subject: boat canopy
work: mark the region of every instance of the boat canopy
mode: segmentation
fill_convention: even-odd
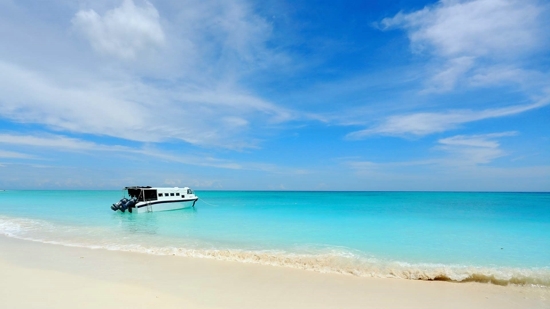
[[[128,195],[132,198],[136,197],[138,201],[152,201],[157,200],[157,190],[153,188],[152,190],[150,186],[134,186],[130,187],[125,187],[125,191],[126,189],[128,191]]]

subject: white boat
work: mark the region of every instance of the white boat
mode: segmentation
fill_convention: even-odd
[[[124,212],[127,210],[132,213],[138,213],[171,210],[193,207],[198,199],[198,198],[190,188],[186,187],[182,188],[174,187],[156,187],[158,188],[147,186],[133,186],[123,188],[128,192],[128,197],[125,197],[115,204],[111,206],[111,210]]]

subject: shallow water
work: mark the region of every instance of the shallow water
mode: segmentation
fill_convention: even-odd
[[[0,234],[26,239],[75,246],[212,258],[292,267],[324,272],[338,272],[366,276],[440,280],[550,285],[550,193],[458,193],[436,192],[264,192],[208,191],[196,192],[199,197],[196,208],[156,213],[134,214],[114,212],[108,207],[122,196],[122,191],[0,191]]]

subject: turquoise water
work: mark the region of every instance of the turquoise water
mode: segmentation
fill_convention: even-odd
[[[456,193],[434,192],[270,192],[198,191],[199,200],[195,209],[139,214],[114,212],[108,207],[122,197],[123,191],[0,191],[0,234],[18,238],[73,246],[208,258],[291,267],[323,272],[349,273],[360,276],[393,277],[415,279],[492,282],[498,284],[534,284],[550,286],[550,193]]]

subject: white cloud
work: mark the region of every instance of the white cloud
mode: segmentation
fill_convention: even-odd
[[[102,81],[90,80],[87,85],[67,85],[66,81],[59,81],[25,69],[0,61],[0,70],[5,73],[0,78],[3,103],[0,107],[0,115],[20,122],[40,123],[55,129],[88,134],[105,135],[137,141],[156,142],[171,140],[180,140],[199,145],[212,145],[229,148],[240,148],[253,146],[250,140],[243,140],[243,135],[252,126],[287,121],[293,117],[291,112],[258,98],[235,89],[214,89],[188,88],[162,89],[137,81],[126,81],[119,83],[106,84]]]
[[[159,14],[155,7],[150,3],[145,1],[142,7],[136,6],[132,0],[124,0],[121,6],[108,11],[102,17],[95,10],[82,10],[78,12],[72,20],[74,27],[84,34],[95,50],[101,53],[112,55],[125,59],[135,59],[140,52],[160,47],[165,43],[165,35],[161,26]]]
[[[113,9],[112,2],[89,2],[86,9],[75,11],[72,4],[60,3],[47,7],[60,19],[65,18],[65,22],[52,27],[51,22],[20,4],[16,11],[18,15],[11,20],[9,12],[3,15],[2,24],[14,30],[15,34],[1,33],[0,37],[10,42],[10,52],[0,54],[0,117],[19,123],[42,125],[51,130],[113,137],[142,142],[182,141],[199,146],[238,149],[257,147],[261,140],[261,128],[271,127],[296,118],[296,113],[263,99],[243,85],[242,79],[266,67],[280,66],[282,57],[266,45],[272,31],[269,24],[244,1],[223,2],[206,0],[169,1],[155,4],[138,0],[119,2]],[[73,28],[84,35],[98,52],[113,57],[99,57],[65,28],[72,18]],[[55,49],[48,38],[54,38],[59,49]],[[24,28],[28,24],[36,25],[33,29]],[[36,50],[45,51],[37,56]],[[40,29],[38,37],[32,37]]]
[[[60,152],[72,151],[85,152],[117,152],[124,154],[142,155],[167,161],[176,162],[192,165],[207,166],[231,169],[242,169],[243,167],[239,164],[232,162],[207,156],[196,156],[176,154],[172,154],[157,150],[151,147],[144,147],[138,148],[125,146],[115,145],[100,144],[66,136],[49,134],[32,135],[12,134],[0,134],[0,144],[40,148],[48,148]],[[18,157],[28,159],[32,157],[24,157]]]
[[[349,133],[346,137],[353,140],[365,138],[372,135],[379,135],[402,136],[411,135],[422,136],[454,129],[465,123],[487,119],[508,116],[521,113],[530,110],[542,107],[550,103],[550,96],[533,104],[512,106],[501,108],[488,109],[479,111],[465,110],[457,110],[445,112],[430,112],[391,116],[387,118],[380,124],[372,128]]]
[[[438,93],[454,91],[458,86],[471,87],[493,87],[513,84],[519,87],[531,104],[477,110],[467,109],[399,114],[387,117],[378,124],[366,129],[349,133],[345,138],[352,139],[361,139],[373,135],[406,136],[423,136],[459,128],[466,123],[517,114],[550,104],[548,73],[524,68],[523,58],[533,54],[547,46],[548,31],[544,31],[545,25],[544,17],[549,11],[547,6],[537,1],[501,0],[442,0],[412,13],[399,13],[393,17],[383,19],[379,24],[382,29],[402,28],[407,31],[413,50],[430,56],[427,63],[428,77],[421,93]]]
[[[523,91],[527,93],[550,93],[549,88],[550,90],[550,75],[546,72],[542,72],[519,68],[508,65],[503,65],[499,66],[496,66],[480,68],[470,73],[468,84],[475,87],[483,87],[500,86],[510,84],[520,85]]]
[[[201,18],[203,23],[207,24],[206,31],[214,36],[216,40],[219,40],[219,44],[223,45],[228,53],[223,56],[232,58],[236,56],[242,61],[249,63],[253,63],[259,60],[270,52],[263,47],[271,33],[271,26],[262,18],[252,13],[248,5],[242,2],[237,1],[238,5],[227,3],[222,4],[218,3],[208,7],[210,12],[202,12],[203,16]]]
[[[459,135],[441,139],[437,142],[441,145],[436,148],[450,153],[451,157],[446,159],[445,158],[446,165],[451,163],[460,165],[471,164],[485,164],[489,163],[495,159],[506,155],[506,152],[500,149],[500,143],[495,139],[501,137],[516,136],[517,132],[507,132],[479,135]]]
[[[416,50],[429,49],[434,53],[444,57],[452,58],[465,56],[508,55],[522,54],[530,51],[538,46],[541,33],[538,18],[542,10],[537,1],[523,0],[442,0],[435,5],[428,6],[421,10],[408,14],[400,13],[393,17],[382,20],[381,25],[386,28],[401,27],[408,31],[410,40]]]
[[[190,0],[178,1],[175,0],[157,3],[158,8],[162,8],[163,26],[167,39],[167,49],[175,49],[171,56],[173,61],[182,64],[178,77],[184,81],[207,83],[221,80],[226,83],[237,81],[244,76],[264,69],[277,70],[290,66],[290,58],[284,53],[268,44],[272,36],[272,25],[254,10],[255,5],[246,0],[223,1],[211,0]],[[167,66],[163,73],[171,69]],[[234,85],[224,84],[230,87]]]
[[[34,156],[23,153],[10,151],[0,150],[0,158],[17,159],[30,159],[35,158]]]
[[[452,90],[460,78],[465,76],[472,69],[506,63],[512,66],[517,66],[521,58],[539,50],[547,44],[548,32],[545,27],[542,16],[547,13],[547,7],[536,0],[441,0],[437,4],[428,6],[421,10],[407,14],[402,12],[390,18],[383,19],[379,25],[384,29],[401,28],[407,31],[413,50],[420,52],[426,52],[437,59],[433,75],[427,87],[428,91],[439,92]],[[443,69],[439,69],[441,61],[447,63]],[[465,59],[469,60],[464,64]]]
[[[54,148],[62,150],[103,151],[107,150],[122,151],[128,150],[130,148],[118,146],[111,146],[103,145],[91,142],[59,135],[47,134],[41,134],[40,136],[2,133],[0,136],[0,144],[22,145],[25,146]]]
[[[306,170],[274,165],[275,164],[252,162],[240,162],[218,158],[205,154],[196,155],[177,153],[169,151],[158,149],[153,145],[148,144],[134,147],[117,145],[102,144],[83,140],[62,135],[46,134],[31,135],[0,133],[0,145],[4,144],[13,147],[19,147],[45,149],[58,153],[69,152],[83,152],[87,153],[110,152],[111,156],[115,153],[123,157],[130,154],[134,157],[143,156],[158,159],[162,161],[173,162],[188,165],[212,167],[224,169],[237,170],[263,171],[275,174],[281,174],[298,175],[308,173]],[[0,150],[0,158],[31,159],[44,159],[35,156],[31,156],[17,152]]]
[[[505,157],[510,154],[507,149],[503,149],[500,142],[501,138],[517,136],[518,132],[511,131],[495,133],[472,135],[456,135],[438,140],[433,153],[428,158],[406,161],[373,162],[353,158],[342,160],[343,165],[351,169],[358,177],[362,177],[365,182],[374,179],[372,186],[386,190],[394,188],[396,184],[407,190],[532,190],[544,190],[547,185],[550,166],[522,167],[502,167],[501,162],[495,162],[496,159]]]
[[[446,156],[419,160],[380,163],[369,161],[362,161],[352,160],[344,161],[345,164],[355,170],[363,172],[396,172],[411,168],[418,167],[427,168],[431,166],[446,167],[455,167],[474,166],[480,164],[487,164],[500,157],[507,155],[505,151],[501,149],[498,138],[515,136],[519,134],[513,130],[509,132],[505,132],[476,135],[458,135],[438,140],[438,145],[433,149],[446,152]]]
[[[452,90],[455,86],[460,78],[473,67],[474,63],[474,59],[471,57],[459,57],[450,60],[447,62],[444,69],[440,70],[431,78],[425,91],[426,92],[442,92]]]

